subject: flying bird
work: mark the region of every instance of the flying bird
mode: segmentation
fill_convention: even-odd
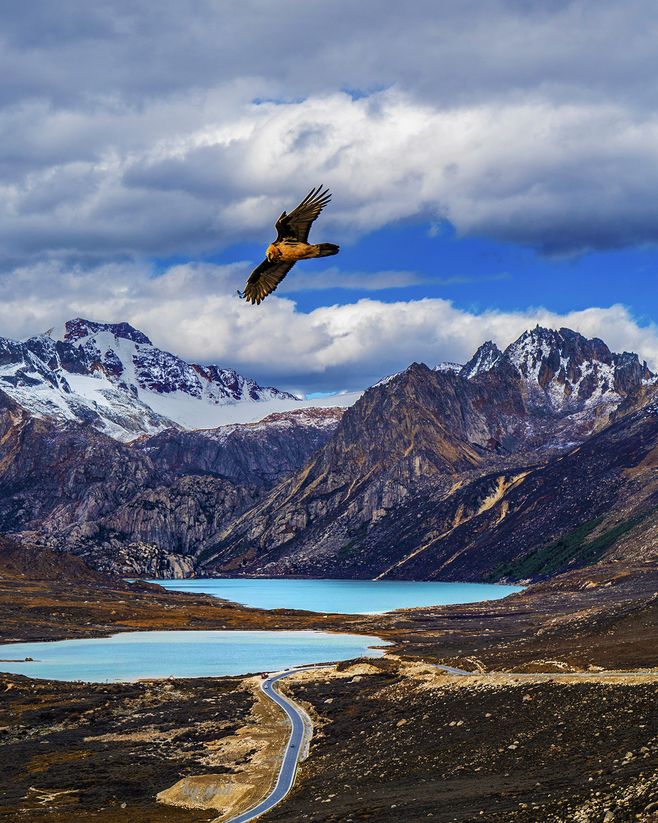
[[[265,297],[274,291],[298,260],[336,255],[340,250],[338,245],[330,243],[308,244],[308,238],[311,225],[331,199],[330,191],[319,186],[311,191],[291,213],[282,212],[275,225],[278,238],[267,247],[265,260],[256,267],[248,279],[244,292],[237,291],[239,296],[254,304],[260,304]]]

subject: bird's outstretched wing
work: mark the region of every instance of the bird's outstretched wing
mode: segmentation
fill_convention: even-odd
[[[331,195],[328,189],[323,190],[323,186],[319,186],[311,190],[301,203],[289,214],[284,211],[277,221],[275,227],[278,233],[277,240],[292,239],[302,242],[307,242],[311,225],[331,199]]]
[[[294,265],[295,261],[285,261],[271,262],[266,259],[256,267],[249,277],[244,291],[240,296],[254,304],[260,304],[263,299],[277,288],[278,284],[282,281],[287,274]]]

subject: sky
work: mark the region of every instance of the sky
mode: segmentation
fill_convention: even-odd
[[[230,366],[263,382],[296,391],[321,392],[362,388],[412,362],[464,361],[488,338],[504,346],[536,323],[601,337],[615,350],[633,350],[658,370],[658,18],[654,3],[637,0],[410,0],[400,5],[375,0],[194,0],[190,2],[5,0],[0,9],[0,336],[30,337],[77,315],[104,322],[129,321],[157,345],[193,361]],[[256,308],[236,297],[273,236],[273,221],[319,183],[330,187],[334,198],[313,227],[310,240],[340,243],[339,256],[297,264],[273,295]]]

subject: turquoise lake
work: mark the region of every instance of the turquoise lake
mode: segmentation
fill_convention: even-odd
[[[169,677],[196,677],[237,675],[265,671],[276,671],[297,665],[338,661],[361,657],[380,657],[384,651],[370,647],[388,645],[375,636],[330,633],[311,631],[153,631],[149,632],[127,632],[105,638],[6,644],[0,645],[0,658],[17,662],[0,662],[0,671],[26,675],[34,678],[70,681],[106,682]],[[28,657],[34,661],[23,662]]]
[[[522,590],[519,586],[471,583],[404,581],[258,578],[196,578],[198,579],[150,580],[170,590],[209,594],[248,606],[269,609],[285,608],[330,613],[353,614],[375,614],[399,609],[439,605],[462,604],[497,599]]]

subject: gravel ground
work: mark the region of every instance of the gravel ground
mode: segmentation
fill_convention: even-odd
[[[0,674],[0,820],[69,823],[76,821],[100,821],[104,823],[195,823],[212,819],[217,813],[182,810],[155,803],[155,795],[187,774],[221,773],[221,767],[213,765],[209,744],[236,732],[253,706],[252,698],[235,679],[158,681],[153,683],[109,684],[56,683]]]
[[[446,678],[436,678],[437,686],[401,677],[393,670],[378,674],[292,686],[291,692],[325,720],[292,796],[266,819],[270,821],[329,823],[365,821],[515,821],[534,823],[541,821],[646,821],[658,819],[658,684],[625,685],[597,683],[559,684],[522,682],[516,685],[446,684]]]

